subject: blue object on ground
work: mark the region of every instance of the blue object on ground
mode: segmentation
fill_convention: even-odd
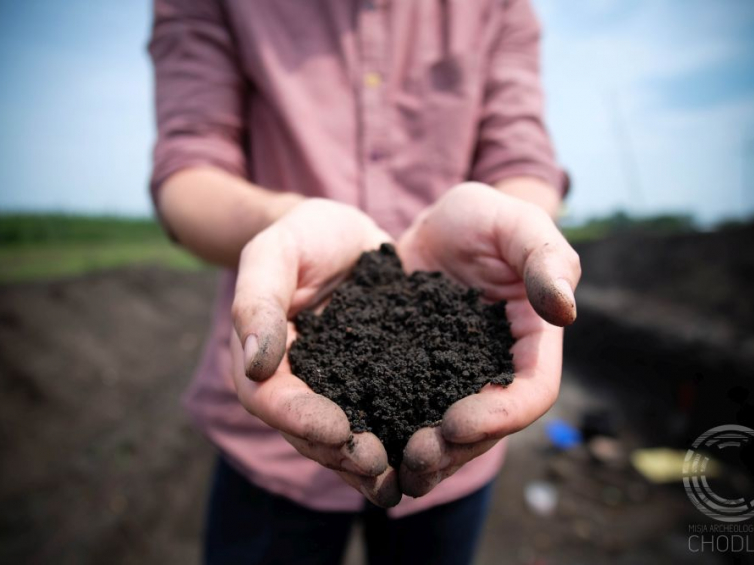
[[[546,431],[549,438],[555,447],[562,449],[568,449],[573,447],[582,443],[582,436],[580,431],[563,420],[554,420],[546,423]]]

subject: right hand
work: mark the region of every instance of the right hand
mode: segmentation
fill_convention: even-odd
[[[234,381],[239,400],[248,411],[276,429],[303,455],[337,471],[343,479],[375,504],[384,507],[395,506],[401,497],[396,470],[389,466],[385,449],[377,437],[370,433],[352,434],[346,414],[334,402],[312,391],[308,385],[291,373],[286,351],[295,337],[295,328],[289,320],[302,309],[313,307],[323,301],[348,274],[363,251],[373,250],[391,239],[369,217],[353,207],[323,199],[309,199],[300,204],[251,240],[242,250],[232,311],[235,330],[231,344]]]
[[[489,384],[476,393],[459,400],[447,409],[439,426],[417,430],[406,445],[400,472],[400,482],[403,493],[412,496],[423,496],[471,460],[491,449],[500,439],[530,425],[550,409],[558,395],[562,368],[563,326],[572,323],[576,316],[574,290],[581,274],[579,258],[548,215],[538,206],[499,192],[493,187],[477,183],[462,183],[449,191],[421,215],[399,240],[398,252],[408,272],[417,270],[442,271],[465,286],[482,289],[486,300],[493,302],[506,300],[506,310],[511,332],[516,341],[512,348],[515,379],[509,387]]]

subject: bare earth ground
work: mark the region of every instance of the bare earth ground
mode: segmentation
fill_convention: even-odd
[[[197,563],[202,515],[213,449],[190,427],[178,402],[199,356],[212,305],[216,275],[211,272],[183,272],[152,268],[129,268],[60,281],[0,286],[0,563]],[[700,422],[734,423],[737,411],[721,392],[711,413],[698,401],[682,415],[673,409],[672,384],[663,384],[658,391],[635,384],[647,374],[656,382],[684,381],[690,363],[705,374],[694,383],[720,383],[723,364],[730,383],[746,376],[752,336],[746,323],[751,320],[751,257],[743,252],[752,239],[751,229],[717,238],[694,236],[687,240],[626,239],[584,248],[585,281],[579,324],[567,333],[567,362],[561,399],[547,418],[561,417],[578,424],[581,412],[595,406],[613,411],[625,449],[667,441],[687,446]],[[591,461],[583,448],[557,454],[549,447],[541,421],[512,439],[507,463],[498,481],[496,497],[478,560],[479,564],[583,564],[748,563],[740,557],[689,552],[687,525],[707,522],[692,506],[679,483],[663,486],[651,485],[628,466],[612,469]],[[527,508],[522,492],[526,482],[544,478],[557,486],[560,498],[554,517],[540,517]],[[348,563],[360,563],[360,551],[356,540],[349,549]],[[693,329],[700,323],[710,324],[712,333]],[[646,432],[641,424],[649,421],[656,427]]]
[[[188,425],[178,400],[200,352],[209,317],[214,289],[215,274],[133,269],[97,274],[67,281],[7,287],[0,292],[0,391],[1,395],[0,434],[2,452],[0,510],[0,563],[191,563],[197,560],[197,541],[212,450]]]

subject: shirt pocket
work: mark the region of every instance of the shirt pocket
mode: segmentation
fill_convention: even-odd
[[[476,142],[476,134],[480,114],[482,89],[479,57],[471,53],[449,54],[428,65],[426,72],[426,104],[425,115],[428,146],[432,153],[433,166],[452,184],[465,180],[471,165]]]
[[[392,121],[395,125],[391,133],[392,157],[392,171],[396,181],[405,186],[431,192],[435,197],[454,185],[466,179],[470,170],[476,143],[483,89],[481,68],[484,66],[480,56],[471,46],[452,53],[442,48],[439,40],[434,40],[417,46],[413,62],[401,80],[392,98]]]

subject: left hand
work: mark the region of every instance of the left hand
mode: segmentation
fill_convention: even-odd
[[[363,251],[373,250],[391,239],[368,217],[352,206],[321,199],[310,199],[298,204],[273,224],[258,234],[244,247],[240,259],[232,312],[235,331],[231,339],[232,374],[239,401],[249,412],[280,432],[299,453],[335,471],[349,484],[378,506],[395,506],[401,498],[396,472],[389,464],[384,446],[374,434],[366,432],[352,434],[346,414],[334,401],[313,392],[309,386],[292,373],[287,353],[296,331],[290,320],[297,312],[320,304],[347,275]]]
[[[416,497],[424,495],[470,460],[486,452],[502,438],[526,427],[543,415],[554,403],[558,394],[561,374],[563,327],[576,318],[574,291],[581,274],[578,256],[566,241],[552,220],[541,208],[479,183],[464,183],[452,189],[419,217],[398,242],[398,252],[408,273],[417,270],[442,271],[464,285],[483,289],[485,301],[507,300],[506,311],[516,343],[512,348],[515,378],[510,386],[487,385],[480,392],[457,401],[446,412],[440,427],[419,429],[408,441],[399,473],[401,489],[407,495]]]

